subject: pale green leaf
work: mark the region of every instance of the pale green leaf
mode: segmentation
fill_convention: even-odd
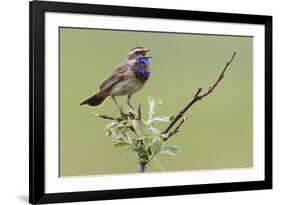
[[[124,141],[116,141],[118,142],[114,142],[113,147],[116,148],[124,148],[132,146],[128,143]]]
[[[153,139],[154,138],[149,137],[145,137],[143,140],[143,142],[146,148],[148,148],[148,146],[152,143]]]
[[[156,116],[158,117],[154,117],[150,120],[148,120],[148,124],[150,124],[156,121],[159,121],[169,123],[171,122],[171,118],[168,116]]]
[[[160,130],[154,127],[150,126],[149,129],[153,134],[153,135],[158,136],[160,136],[161,132]]]
[[[151,148],[151,155],[149,159],[149,160],[153,159],[154,156],[158,154],[161,150],[163,144],[163,140],[160,138],[154,138],[152,142],[151,143],[150,150]]]
[[[175,155],[179,154],[180,150],[177,146],[167,145],[163,146],[162,145],[161,152],[161,153],[165,153],[171,155]]]
[[[162,104],[162,100],[160,99],[154,99],[153,97],[149,96],[148,99],[149,110],[148,111],[148,120],[151,121],[153,117],[154,113],[155,115],[156,106]]]
[[[150,132],[149,127],[144,121],[140,120],[132,120],[132,125],[134,129],[136,132],[137,137],[141,139],[144,138],[148,137],[152,137],[151,134],[151,130]]]

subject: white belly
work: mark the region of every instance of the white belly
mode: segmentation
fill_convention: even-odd
[[[143,84],[137,83],[133,80],[129,79],[125,79],[121,81],[114,85],[110,93],[111,97],[112,96],[130,95],[136,92],[142,88]]]

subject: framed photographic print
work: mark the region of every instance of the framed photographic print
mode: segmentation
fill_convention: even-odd
[[[68,3],[32,1],[30,5],[30,203],[35,204],[129,198],[266,189],[272,188],[272,16],[145,8]]]

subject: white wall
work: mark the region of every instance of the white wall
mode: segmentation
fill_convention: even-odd
[[[0,100],[0,135],[1,139],[0,148],[0,163],[1,167],[0,172],[0,204],[26,204],[28,199],[28,44],[28,1],[24,0],[7,0],[0,3],[1,10],[0,15],[1,28],[0,35]],[[193,10],[242,13],[274,15],[274,65],[274,175],[274,190],[210,194],[155,198],[136,199],[79,203],[82,204],[112,204],[116,205],[143,204],[189,204],[196,205],[200,204],[217,205],[235,205],[243,203],[260,204],[281,204],[276,201],[281,199],[280,188],[281,184],[280,175],[280,146],[280,124],[281,112],[280,108],[281,100],[281,80],[278,79],[281,73],[280,49],[281,23],[281,16],[280,7],[277,0],[258,1],[242,0],[228,1],[222,0],[139,0],[80,0],[80,2],[103,4],[167,8]],[[71,0],[74,2],[79,2],[79,0]]]

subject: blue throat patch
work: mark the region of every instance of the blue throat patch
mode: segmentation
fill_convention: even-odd
[[[134,65],[135,73],[136,77],[143,82],[145,82],[149,78],[151,71],[149,68],[150,64],[149,59],[149,57],[146,57],[142,56],[138,58],[137,58],[135,66]]]

